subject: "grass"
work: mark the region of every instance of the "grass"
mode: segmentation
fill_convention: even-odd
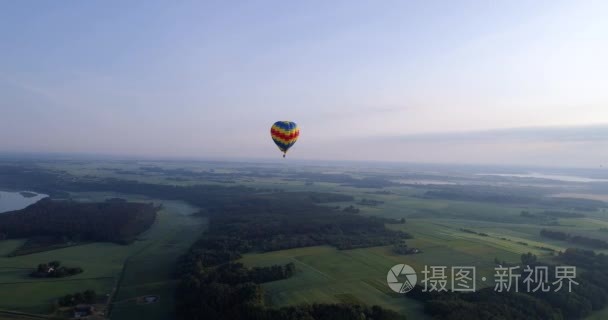
[[[582,219],[559,219],[560,226],[547,227],[519,216],[522,210],[534,212],[544,208],[530,208],[513,205],[420,198],[425,189],[402,187],[385,188],[393,194],[372,194],[376,189],[365,189],[339,186],[333,183],[316,183],[309,187],[302,181],[286,181],[276,177],[237,180],[238,184],[259,188],[277,188],[289,191],[303,191],[338,192],[354,196],[356,201],[336,204],[341,206],[354,205],[361,209],[362,214],[399,219],[405,216],[407,224],[388,226],[412,234],[415,238],[407,241],[408,245],[422,249],[422,254],[405,256],[395,255],[388,246],[342,251],[329,247],[312,247],[245,255],[241,261],[250,267],[295,262],[297,275],[289,279],[263,284],[268,300],[274,307],[316,302],[336,302],[378,305],[406,314],[410,319],[425,319],[421,304],[391,292],[386,283],[386,274],[393,265],[401,263],[408,264],[419,272],[426,266],[477,266],[477,287],[494,285],[480,280],[482,276],[493,279],[494,258],[517,264],[522,253],[533,252],[542,259],[551,260],[553,256],[537,247],[543,246],[562,251],[572,244],[540,237],[540,230],[544,228],[585,233],[597,238],[608,239],[608,233],[599,232],[599,227],[608,227],[608,215],[602,212],[586,213],[587,217]],[[185,250],[198,235],[202,222],[188,217],[176,217],[174,213],[182,213],[192,209],[175,201],[160,214],[158,223],[136,243],[126,246],[98,243],[14,258],[0,258],[0,307],[36,312],[48,311],[50,301],[60,295],[89,288],[99,288],[100,292],[109,292],[116,286],[118,275],[123,274],[115,297],[111,315],[111,319],[164,319],[172,317],[175,282],[171,277],[171,268],[178,255]],[[196,163],[132,163],[126,164],[109,162],[102,165],[98,163],[68,164],[61,167],[54,163],[50,166],[81,176],[94,175],[137,180],[142,182],[180,185],[213,184],[202,180],[168,181],[163,175],[119,174],[98,169],[103,166],[134,170],[141,166],[157,165],[167,168],[186,168],[194,170],[214,169],[218,172],[239,172],[228,165],[223,169],[214,164]],[[60,260],[65,264],[82,266],[86,271],[70,282],[52,283],[40,279],[34,283],[7,283],[27,279],[27,268],[55,259]],[[79,200],[97,201],[107,196],[127,198],[136,201],[151,201],[143,197],[103,193],[79,193],[74,195]],[[21,244],[21,240],[0,241],[0,257],[5,255]],[[148,305],[138,305],[135,298],[149,294],[160,295],[160,303]],[[355,204],[363,198],[384,201],[382,205],[372,207]],[[608,309],[595,313],[592,319],[605,319],[608,315]],[[488,237],[462,232],[461,228],[487,233]],[[282,171],[295,169],[286,167]],[[239,164],[231,164],[238,169]]]
[[[595,312],[590,316],[585,319],[592,320],[603,320],[608,318],[608,308],[606,308]]]
[[[246,255],[242,260],[247,266],[257,266],[295,262],[298,272],[295,278],[264,284],[268,298],[275,307],[316,302],[352,302],[359,301],[369,305],[377,304],[405,314],[414,319],[423,318],[420,305],[407,299],[396,298],[386,285],[386,274],[391,266],[398,263],[407,263],[420,273],[425,265],[472,266],[477,267],[477,287],[494,286],[494,257],[511,263],[520,263],[520,255],[531,251],[542,260],[555,262],[553,254],[539,248],[546,247],[559,251],[571,247],[571,243],[542,238],[539,232],[544,228],[548,228],[589,235],[601,239],[608,239],[608,234],[600,232],[599,228],[608,225],[608,215],[601,212],[585,213],[587,218],[567,219],[558,219],[560,226],[544,226],[520,216],[521,210],[534,211],[543,209],[487,203],[416,198],[414,193],[391,188],[395,194],[381,195],[368,193],[367,189],[345,188],[325,183],[322,188],[327,191],[338,191],[355,196],[357,202],[362,198],[384,201],[384,204],[374,207],[359,206],[364,214],[398,219],[404,216],[408,222],[404,225],[389,225],[390,228],[400,229],[413,235],[415,239],[407,240],[408,246],[420,248],[424,253],[410,256],[395,256],[388,247],[383,247],[341,251],[326,247],[306,248],[259,254]],[[488,234],[488,237],[462,232],[461,227]],[[594,314],[593,319],[603,319],[608,313],[607,309]],[[291,188],[304,188],[295,185]]]
[[[40,314],[50,314],[53,310],[52,306],[54,300],[66,294],[92,289],[100,295],[110,294],[116,286],[126,261],[125,274],[115,298],[122,300],[128,300],[141,295],[154,294],[162,296],[160,302],[156,304],[138,306],[126,309],[119,305],[115,309],[111,319],[143,318],[150,319],[165,319],[173,310],[173,291],[176,283],[172,278],[171,269],[178,255],[184,253],[201,231],[204,223],[203,219],[189,216],[196,209],[181,202],[171,201],[162,201],[164,209],[159,212],[157,221],[149,230],[139,236],[139,240],[127,246],[110,243],[94,243],[15,257],[6,257],[6,255],[22,244],[24,240],[10,240],[0,241],[0,309]],[[84,272],[73,277],[58,279],[35,279],[27,276],[38,264],[58,259],[63,265],[83,267]],[[75,194],[76,198],[98,201],[103,198],[117,196],[113,194]],[[151,199],[121,196],[133,201],[151,201]]]
[[[477,270],[477,287],[494,285],[481,280],[482,275],[493,280],[494,257],[513,262],[519,261],[520,254],[528,251],[515,243],[501,243],[492,238],[481,237],[464,233],[455,228],[447,227],[425,220],[414,220],[403,226],[404,231],[414,234],[415,238],[407,241],[409,245],[420,249],[425,253],[405,256],[394,254],[390,247],[377,247],[342,251],[329,247],[302,248],[273,252],[245,255],[241,262],[250,267],[294,262],[298,271],[297,276],[284,280],[263,284],[270,301],[274,307],[316,302],[335,302],[360,301],[369,305],[379,305],[405,314],[417,319],[423,317],[420,305],[390,291],[386,283],[386,276],[390,268],[396,264],[403,263],[410,265],[422,276],[420,272],[427,266],[446,266],[449,275],[451,266],[475,266]]]
[[[44,315],[28,314],[16,312],[4,311],[0,311],[0,320],[30,320],[51,319],[55,319]]]
[[[48,313],[52,311],[52,301],[57,298],[66,294],[88,289],[92,289],[101,294],[110,292],[115,282],[114,278],[121,269],[122,263],[134,247],[141,245],[139,242],[130,246],[123,246],[106,243],[96,243],[10,258],[4,257],[0,258],[2,269],[0,273],[0,309],[6,309],[37,313]],[[60,260],[64,265],[82,267],[84,272],[72,277],[60,279],[33,279],[28,276],[29,272],[40,263],[45,263],[53,260]]]
[[[150,244],[130,257],[126,262],[121,283],[114,300],[110,319],[168,319],[173,317],[174,307],[174,292],[177,282],[173,277],[174,265],[179,256],[189,249],[190,245],[198,238],[203,226],[202,219],[183,216],[179,219],[160,215],[160,222],[166,230]],[[160,297],[160,302],[148,305],[137,304],[136,298],[145,295],[155,295]],[[166,219],[171,219],[173,223],[166,223]]]
[[[386,274],[391,267],[399,262],[399,257],[387,255],[383,252],[374,251],[383,248],[361,249],[346,251],[339,251],[330,247],[308,247],[267,253],[246,255],[241,261],[248,266],[260,266],[295,262],[298,273],[294,277],[284,280],[267,283],[263,285],[268,294],[268,299],[272,306],[283,306],[317,302],[333,303],[348,302],[358,302],[369,305],[378,305],[404,313],[415,319],[424,317],[420,305],[393,293],[386,285]]]
[[[358,301],[368,305],[379,305],[403,313],[414,319],[423,318],[421,305],[392,292],[386,284],[386,276],[389,269],[396,264],[403,263],[410,265],[417,271],[420,280],[425,266],[445,266],[449,281],[452,266],[476,266],[477,287],[494,286],[494,257],[512,263],[519,263],[521,254],[531,251],[543,259],[551,259],[552,255],[535,247],[550,245],[499,231],[500,229],[490,232],[487,227],[497,225],[486,222],[478,225],[471,221],[431,219],[409,219],[405,225],[389,225],[390,228],[399,229],[414,235],[414,239],[407,240],[408,245],[423,250],[422,254],[402,256],[393,253],[390,247],[379,247],[340,251],[331,247],[322,247],[300,248],[274,252],[247,254],[240,260],[248,267],[295,262],[297,270],[297,275],[289,279],[264,284],[268,299],[273,306],[284,306],[318,302],[334,303]],[[463,227],[489,233],[488,237],[479,236],[461,231]],[[528,242],[527,246],[517,242]],[[488,278],[483,282],[482,277]]]

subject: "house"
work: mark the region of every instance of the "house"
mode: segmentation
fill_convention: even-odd
[[[73,308],[74,318],[81,318],[86,317],[92,314],[95,310],[93,306],[85,304],[80,304],[76,306]]]

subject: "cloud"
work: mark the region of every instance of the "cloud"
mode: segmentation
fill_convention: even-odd
[[[560,143],[571,142],[604,142],[608,141],[608,124],[604,125],[583,126],[561,127],[537,127],[515,128],[498,129],[471,131],[431,133],[377,137],[385,140],[387,139],[393,142],[426,142],[430,143],[439,142],[480,143],[519,142],[523,143],[528,142],[556,142]]]
[[[389,105],[383,105],[379,106],[350,107],[346,106],[335,108],[339,111],[326,111],[321,114],[323,119],[327,119],[333,121],[337,119],[365,118],[381,115],[393,114],[412,109],[412,108],[407,106]]]

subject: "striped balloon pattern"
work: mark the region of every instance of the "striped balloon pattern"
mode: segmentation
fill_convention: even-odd
[[[297,140],[299,136],[299,129],[296,123],[289,121],[278,121],[273,124],[271,128],[271,137],[280,150],[284,153],[282,157],[285,157],[286,152],[294,145]]]

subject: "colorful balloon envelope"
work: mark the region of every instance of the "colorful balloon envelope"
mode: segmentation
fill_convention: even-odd
[[[299,129],[296,123],[289,121],[278,121],[273,124],[271,128],[271,137],[274,142],[283,153],[284,158],[288,150],[294,145],[297,140],[299,136]]]

